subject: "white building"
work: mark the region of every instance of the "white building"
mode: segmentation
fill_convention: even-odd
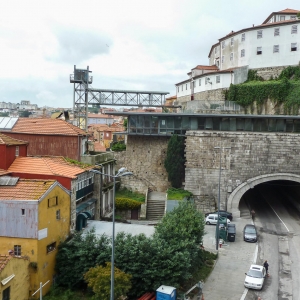
[[[248,70],[252,69],[275,68],[279,74],[283,67],[291,65],[297,65],[300,60],[299,43],[300,45],[300,21],[297,17],[298,10],[286,9],[281,11],[271,13],[265,21],[260,25],[231,32],[227,35],[219,39],[218,43],[212,45],[208,56],[209,60],[209,66],[198,66],[192,69],[188,74],[188,79],[176,84],[177,103],[185,103],[192,100],[202,100],[208,97],[210,91],[227,88],[229,87],[231,83],[236,84],[244,82],[247,78]],[[220,100],[221,94],[215,93],[214,97]]]

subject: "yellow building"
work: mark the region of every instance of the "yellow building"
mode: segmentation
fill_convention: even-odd
[[[70,229],[70,196],[69,191],[56,181],[52,180],[43,180],[19,179],[12,176],[10,181],[11,185],[0,186],[0,253],[5,254],[12,253],[16,256],[26,256],[29,260],[30,288],[27,294],[29,298],[39,287],[41,282],[44,284],[48,282],[43,289],[43,295],[46,294],[51,286],[55,273],[54,269],[55,265],[55,259],[58,244],[63,241],[68,237]],[[35,294],[38,298],[39,293]]]
[[[29,262],[28,258],[20,256],[21,257],[16,257],[9,255],[0,255],[0,299],[19,300],[28,300],[29,283],[30,284],[28,268]]]

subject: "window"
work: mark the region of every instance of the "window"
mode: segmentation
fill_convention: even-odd
[[[290,20],[296,20],[296,16],[292,16],[291,15]]]
[[[280,28],[274,28],[274,36],[279,36],[280,34]]]
[[[59,220],[60,220],[60,210],[57,210],[56,213],[56,219]]]
[[[187,83],[186,85],[186,91],[187,89]]]
[[[14,255],[19,256],[21,256],[21,245],[14,245]]]
[[[201,86],[201,79],[199,79],[199,86]]]
[[[19,146],[16,146],[15,156],[19,156]]]
[[[241,41],[245,41],[245,33],[242,33],[241,37]]]
[[[57,196],[55,197],[49,198],[48,201],[48,207],[52,207],[58,205],[58,197]]]
[[[285,16],[280,16],[280,21],[285,21]]]
[[[262,38],[263,35],[263,31],[262,30],[258,30],[257,33],[257,39]]]
[[[241,52],[241,57],[244,57],[245,55],[245,49],[242,49]]]
[[[179,92],[179,85],[177,88],[177,92]]]
[[[182,92],[183,90],[183,84],[182,86]]]
[[[291,51],[297,51],[297,43],[291,43]]]
[[[261,55],[262,53],[262,47],[257,47],[257,55]]]
[[[291,33],[294,34],[298,33],[297,32],[297,25],[292,25],[291,29]]]
[[[224,61],[224,56],[223,55],[221,60],[223,65]]]
[[[206,77],[205,80],[205,84],[209,83],[210,82],[210,78],[208,77]]]
[[[232,47],[234,43],[234,38],[231,38],[231,42],[230,43]]]
[[[217,75],[216,78],[216,83],[220,83],[220,75]]]
[[[52,243],[46,246],[47,253],[49,253],[55,250],[56,250],[56,242]]]
[[[274,45],[273,48],[273,53],[279,53],[279,45]]]
[[[10,300],[11,299],[10,296],[10,286],[8,287],[7,288],[3,290],[2,296],[2,300]]]
[[[234,60],[233,59],[233,53],[230,53],[230,61]]]
[[[25,216],[25,209],[21,209],[21,215],[24,216]]]
[[[222,44],[222,49],[226,48],[225,47],[225,41],[223,41]]]

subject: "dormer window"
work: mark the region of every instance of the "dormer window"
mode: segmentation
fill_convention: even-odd
[[[296,16],[292,16],[291,15],[290,20],[296,20]]]
[[[15,156],[19,156],[19,146],[16,146]]]
[[[285,16],[280,16],[280,21],[285,21]]]

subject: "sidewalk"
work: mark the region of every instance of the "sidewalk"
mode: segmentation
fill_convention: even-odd
[[[228,242],[219,249],[218,259],[212,272],[204,284],[203,293],[205,300],[215,300],[219,299],[226,300],[240,300],[245,298],[245,290],[244,285],[245,273],[253,262],[257,247],[257,243],[248,243],[243,241],[243,236],[242,232],[245,225],[253,223],[249,216],[246,217],[236,218],[231,222],[236,224],[236,235],[235,242]],[[216,252],[215,238],[215,232],[216,226],[212,225],[205,225],[205,229],[207,233],[204,237],[203,244],[206,250],[212,250],[212,252]]]

